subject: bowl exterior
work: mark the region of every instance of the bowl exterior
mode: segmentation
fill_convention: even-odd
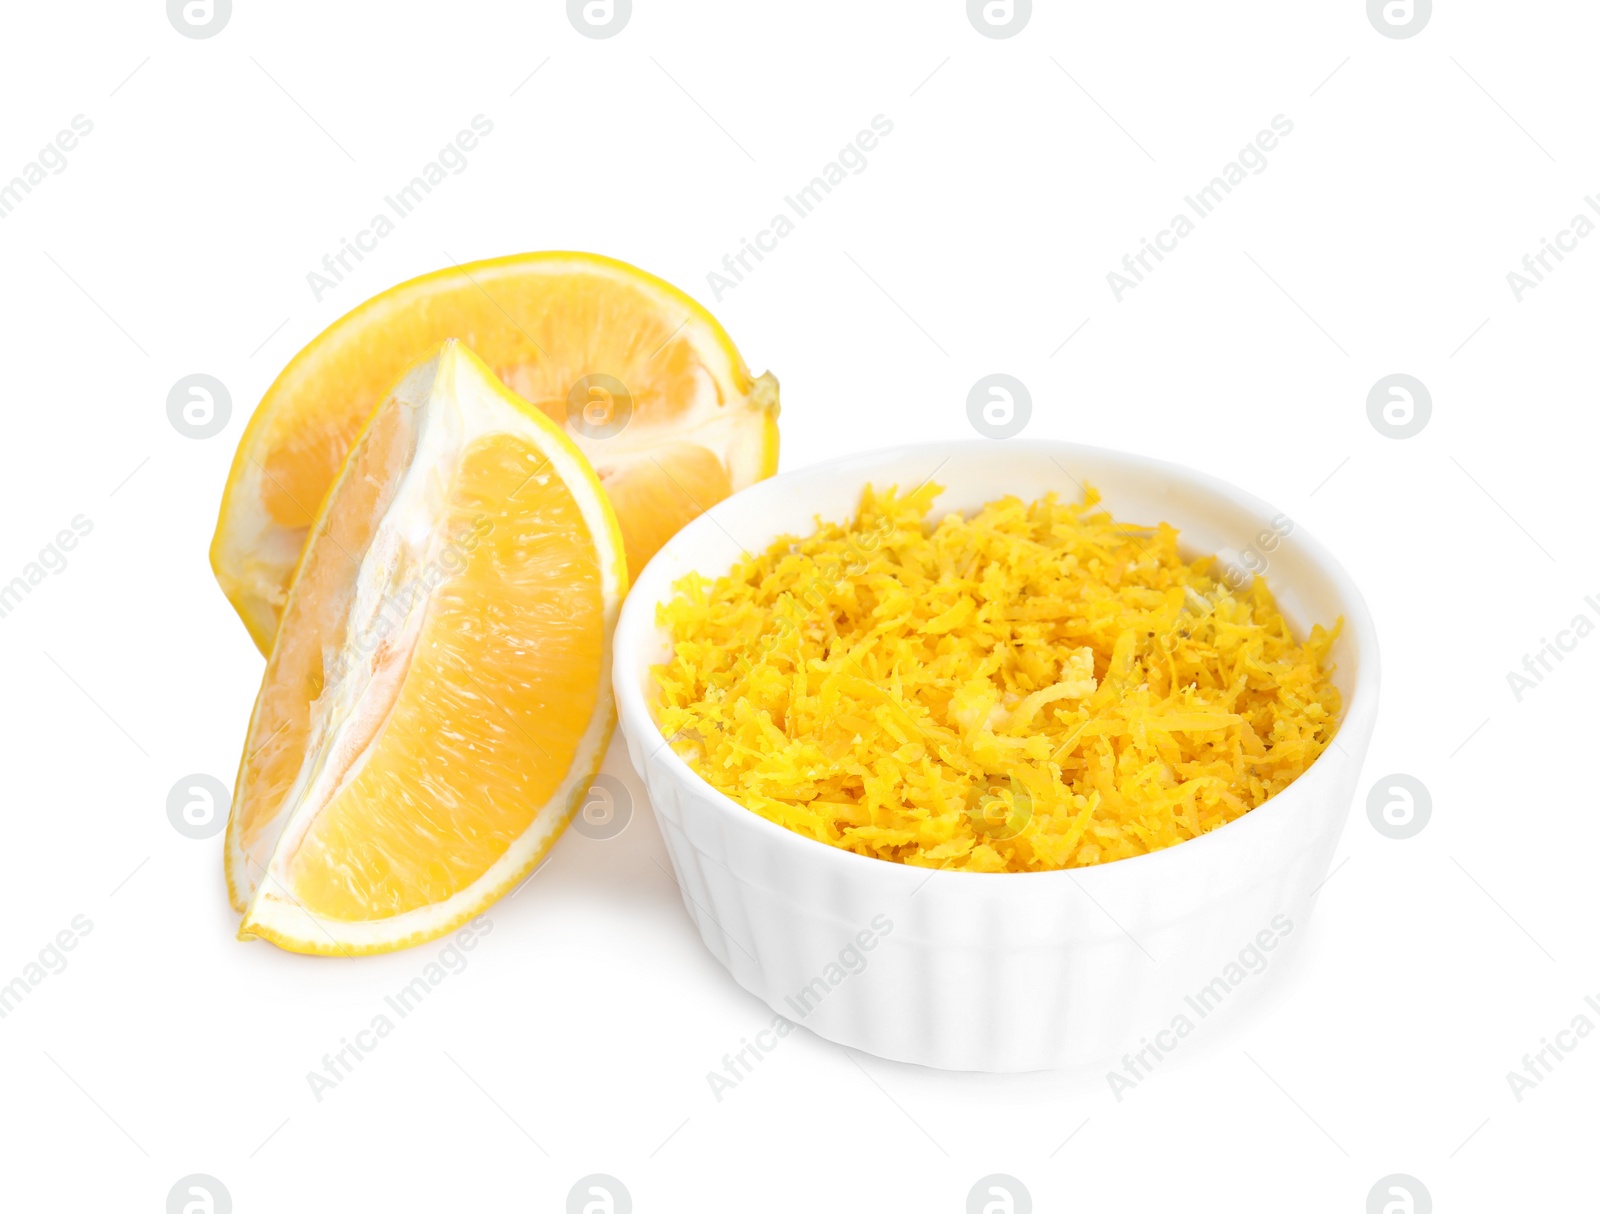
[[[795,835],[738,806],[700,779],[665,743],[650,714],[649,668],[668,651],[655,612],[683,572],[724,573],[745,544],[753,552],[781,533],[808,531],[810,516],[846,517],[865,482],[911,484],[933,464],[955,507],[968,508],[1010,491],[1025,497],[1086,479],[1102,489],[1115,514],[1150,522],[1151,509],[1225,558],[1283,521],[1283,515],[1219,482],[1153,461],[1056,443],[970,444],[898,449],[793,472],[737,494],[682,531],[641,575],[619,622],[614,673],[623,735],[656,813],[688,912],[707,946],[739,984],[787,1018],[839,1043],[887,1058],[949,1069],[1000,1071],[1116,1066],[1154,1041],[1157,1054],[1204,1023],[1229,1017],[1271,985],[1305,935],[1313,897],[1327,875],[1355,790],[1376,716],[1377,658],[1370,617],[1342,570],[1309,538],[1294,533],[1275,547],[1273,587],[1294,624],[1343,616],[1346,629],[1334,653],[1346,710],[1335,744],[1284,793],[1232,824],[1170,849],[1094,868],[1024,874],[940,872],[865,858]]]

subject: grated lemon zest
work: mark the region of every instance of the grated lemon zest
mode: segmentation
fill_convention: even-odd
[[[713,786],[768,820],[822,842],[887,861],[973,871],[1038,871],[1103,863],[1168,847],[1232,821],[1284,789],[1325,750],[1337,729],[1340,702],[1327,661],[1339,624],[1296,641],[1261,577],[1235,591],[1212,557],[1184,561],[1172,526],[1129,527],[1112,520],[1091,488],[1081,503],[1003,497],[968,516],[927,517],[941,488],[930,483],[907,495],[867,488],[852,523],[820,523],[809,538],[784,537],[715,580],[691,574],[657,613],[674,641],[671,659],[655,669],[658,725],[680,755]]]

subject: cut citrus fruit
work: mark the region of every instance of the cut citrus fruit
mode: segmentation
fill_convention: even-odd
[[[615,721],[609,675],[610,634],[628,579],[617,520],[588,461],[558,427],[507,389],[464,347],[452,340],[404,374],[364,426],[324,502],[287,596],[283,620],[252,715],[226,836],[225,867],[231,899],[244,914],[240,938],[263,937],[295,952],[351,953],[387,951],[436,937],[478,913],[532,869],[563,830],[596,773]]]
[[[519,255],[455,267],[406,282],[362,304],[327,328],[291,361],[264,395],[241,440],[226,486],[210,556],[216,577],[263,653],[270,652],[290,581],[313,517],[365,419],[405,367],[447,338],[461,338],[512,389],[562,426],[590,459],[616,508],[631,570],[636,573],[669,536],[711,504],[776,471],[778,389],[770,373],[753,379],[724,329],[702,306],[670,285],[622,262],[584,253],[553,252]]]

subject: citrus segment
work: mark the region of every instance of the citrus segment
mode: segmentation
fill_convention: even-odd
[[[724,465],[708,448],[689,442],[667,444],[651,452],[599,463],[595,469],[618,516],[630,571],[638,571],[667,540],[706,508],[728,496],[733,488]]]
[[[508,391],[465,349],[452,342],[407,374],[364,429],[327,499],[287,599],[283,629],[267,667],[238,782],[227,847],[230,890],[246,910],[240,936],[260,936],[302,953],[382,951],[432,938],[480,911],[529,871],[562,830],[597,769],[614,720],[608,676],[610,629],[627,582],[620,533],[592,469],[559,430]]]
[[[500,380],[563,429],[605,475],[635,572],[678,527],[729,493],[776,471],[778,386],[770,375],[753,378],[726,333],[705,309],[675,288],[624,263],[586,253],[530,253],[454,267],[397,286],[342,316],[297,355],[263,396],[240,443],[227,484],[210,555],[214,573],[261,650],[270,653],[291,578],[314,516],[364,421],[405,367],[447,338],[460,338],[491,367]],[[679,494],[667,514],[642,514],[632,502],[658,503],[661,474],[649,457],[668,447],[695,447],[692,463],[717,466],[682,478],[691,496]]]

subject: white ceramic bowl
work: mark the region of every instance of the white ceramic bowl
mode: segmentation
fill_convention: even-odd
[[[834,1041],[884,1057],[949,1069],[1012,1071],[1097,1065],[1139,1050],[1144,1039],[1171,1047],[1180,1016],[1194,1025],[1233,1013],[1267,987],[1303,937],[1313,893],[1326,875],[1353,796],[1376,716],[1379,674],[1376,638],[1368,610],[1344,570],[1302,528],[1268,505],[1212,477],[1155,460],[1052,441],[979,441],[893,448],[831,461],[764,481],[720,503],[669,541],[636,580],[615,630],[614,679],[620,722],[632,761],[647,786],[690,915],[707,946],[738,983],[782,1015]],[[670,654],[656,611],[684,573],[721,575],[746,551],[758,552],[780,534],[810,534],[816,518],[851,518],[864,485],[914,487],[931,478],[947,488],[934,510],[972,509],[1007,493],[1031,500],[1051,490],[1077,501],[1084,483],[1096,485],[1116,518],[1175,525],[1186,554],[1215,553],[1238,568],[1264,571],[1288,620],[1302,636],[1313,622],[1345,621],[1333,654],[1345,711],[1335,743],[1285,792],[1231,824],[1169,849],[1100,866],[1045,873],[995,874],[935,871],[867,858],[789,832],[738,805],[703,781],[667,746],[653,718],[650,669]]]

